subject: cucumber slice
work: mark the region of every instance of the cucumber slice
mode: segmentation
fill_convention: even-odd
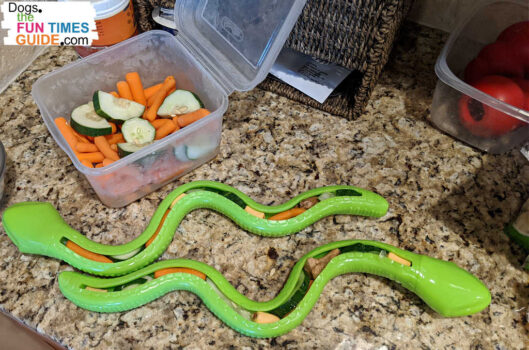
[[[335,191],[336,195],[337,196],[360,196],[362,195],[358,192],[354,190],[348,189],[340,189]]]
[[[186,146],[184,145],[179,145],[174,148],[174,154],[177,160],[182,161],[180,162],[185,162],[189,161],[189,159],[186,154]]]
[[[286,302],[275,309],[266,312],[270,313],[282,318],[291,311],[299,304],[306,294],[310,286],[310,278],[304,270],[302,277],[301,275],[294,293]]]
[[[96,91],[93,96],[93,100],[94,108],[97,114],[107,119],[118,123],[122,123],[127,120],[140,117],[143,115],[145,108],[146,107],[136,102],[121,98],[117,98],[110,94],[102,91]]]
[[[166,97],[157,112],[158,116],[171,116],[189,113],[193,112],[199,109],[204,107],[203,103],[198,97],[198,96],[191,92],[186,90],[176,90],[170,95]]]
[[[246,208],[246,204],[240,197],[233,193],[229,192],[228,192],[223,196],[225,197],[241,207],[242,209]]]
[[[359,243],[357,243],[349,246],[339,247],[340,253],[340,254],[350,252],[374,253],[379,254],[383,249],[374,246],[366,245]]]
[[[329,192],[325,192],[318,196],[319,201],[322,201],[327,199],[332,198],[336,196],[334,193]]]
[[[147,144],[138,145],[133,143],[119,143],[117,144],[118,150],[118,154],[121,158],[140,150],[141,149],[149,145],[149,143]]]
[[[211,152],[216,148],[216,144],[206,143],[205,144],[199,145],[188,145],[186,148],[186,154],[187,158],[191,160],[195,160],[201,158],[205,156]]]
[[[124,122],[121,130],[126,141],[133,144],[140,145],[144,145],[150,143],[154,141],[155,135],[156,130],[147,120],[139,118],[133,118]]]
[[[108,135],[112,133],[112,128],[108,121],[95,113],[92,103],[88,103],[80,106],[74,109],[72,113],[70,123],[72,128],[79,133],[83,135],[92,136],[97,136]]]
[[[126,260],[134,256],[143,249],[140,247],[128,253],[120,255],[115,255],[110,257],[116,260]],[[119,145],[118,146],[119,148]]]

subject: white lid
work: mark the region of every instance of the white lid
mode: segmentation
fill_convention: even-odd
[[[235,90],[244,91],[252,89],[265,78],[271,68],[297,20],[307,0],[176,0],[174,8],[175,23],[178,31],[177,39],[189,49],[197,60],[208,70],[225,89],[228,94]]]

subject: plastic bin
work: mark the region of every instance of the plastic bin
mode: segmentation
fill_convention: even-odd
[[[529,112],[498,100],[466,83],[462,79],[464,70],[468,63],[477,56],[482,47],[495,41],[500,33],[511,24],[529,20],[529,2],[525,0],[506,0],[504,1],[487,1],[473,11],[469,17],[457,26],[450,36],[436,63],[435,70],[439,79],[434,94],[431,113],[431,120],[440,129],[465,142],[482,150],[493,153],[502,153],[510,150],[529,138]],[[458,107],[459,102],[464,95],[474,100],[480,102],[506,114],[525,122],[522,126],[495,137],[482,137],[476,136],[460,122]]]
[[[42,117],[51,134],[61,148],[67,153],[74,165],[87,179],[103,203],[111,207],[123,206],[180,177],[211,159],[218,153],[222,128],[222,117],[227,108],[229,94],[235,90],[250,90],[265,78],[305,4],[305,0],[273,1],[265,3],[233,0],[217,0],[180,0],[175,3],[175,22],[180,34],[176,37],[164,31],[151,31],[130,39],[43,76],[33,85],[32,94],[41,112]],[[178,88],[194,91],[212,113],[206,117],[106,167],[95,169],[85,167],[79,161],[54,123],[54,119],[61,116],[69,119],[71,111],[77,106],[88,102],[95,90],[113,91],[116,82],[123,79],[126,73],[132,71],[138,71],[145,86],[160,82],[168,75],[174,75]],[[182,156],[188,146],[202,150],[202,154],[196,159],[188,159]]]

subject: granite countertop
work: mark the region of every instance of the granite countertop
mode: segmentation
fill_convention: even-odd
[[[0,307],[19,320],[71,348],[226,348],[231,345],[247,348],[300,348],[343,349],[446,348],[521,349],[528,346],[528,273],[520,269],[525,255],[502,234],[502,227],[514,217],[529,191],[529,163],[516,151],[500,156],[482,154],[435,129],[427,119],[436,79],[432,68],[446,35],[407,23],[364,114],[355,121],[344,120],[261,90],[232,94],[226,115],[220,154],[212,161],[175,182],[121,209],[110,209],[100,203],[91,187],[51,138],[29,93],[36,78],[76,59],[72,48],[50,48],[0,95],[0,137],[8,152],[6,191],[1,209],[21,201],[47,201],[53,204],[70,225],[98,242],[113,244],[124,243],[140,234],[163,197],[180,184],[201,179],[221,181],[241,190],[263,204],[277,204],[314,187],[337,184],[350,184],[378,192],[390,202],[389,213],[380,219],[345,216],[328,217],[290,237],[270,239],[249,234],[221,215],[208,210],[195,210],[184,219],[163,259],[182,257],[199,260],[218,268],[238,290],[257,301],[272,298],[281,288],[295,262],[308,251],[331,241],[356,238],[378,240],[416,252],[452,261],[479,277],[491,289],[492,305],[479,314],[460,318],[442,318],[411,292],[386,279],[363,274],[339,276],[328,284],[313,310],[299,327],[276,339],[253,339],[239,335],[212,315],[196,295],[177,291],[127,313],[99,314],[80,309],[63,297],[57,285],[57,274],[70,267],[54,259],[21,254],[2,231],[0,238],[1,269]]]

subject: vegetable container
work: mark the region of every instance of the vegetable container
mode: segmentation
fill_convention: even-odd
[[[434,94],[431,112],[432,122],[439,128],[453,136],[479,149],[493,153],[502,153],[510,150],[529,138],[529,112],[499,100],[471,86],[463,81],[463,73],[468,64],[476,57],[483,47],[496,41],[500,33],[506,28],[515,23],[529,20],[529,2],[525,0],[504,0],[502,1],[486,1],[473,11],[470,16],[460,23],[451,34],[438,59],[435,68],[436,73],[439,78]],[[511,120],[509,116],[515,118],[521,122],[513,121],[519,126],[499,135],[487,136],[477,136],[478,132],[471,126],[461,123],[461,100],[468,96],[467,102],[471,105],[478,106],[482,112],[489,107],[501,113],[489,113],[492,117],[497,116]]]
[[[229,94],[235,90],[243,91],[252,89],[265,78],[303,8],[305,0],[284,0],[280,2],[248,2],[241,0],[222,1],[218,0],[177,0],[175,4],[175,23],[179,33],[176,37],[164,31],[151,31],[132,38],[45,75],[33,85],[32,94],[41,112],[42,117],[54,139],[70,158],[75,166],[87,179],[103,203],[111,207],[123,206],[178,178],[215,157],[219,150],[222,127],[222,118],[227,108]],[[95,90],[111,91],[115,89],[115,83],[132,71],[138,71],[145,87],[161,82],[168,75],[174,75],[177,88],[195,92],[211,112],[208,116],[150,145],[103,168],[88,168],[81,164],[54,123],[54,119],[61,116],[69,120],[73,108],[90,101]]]

